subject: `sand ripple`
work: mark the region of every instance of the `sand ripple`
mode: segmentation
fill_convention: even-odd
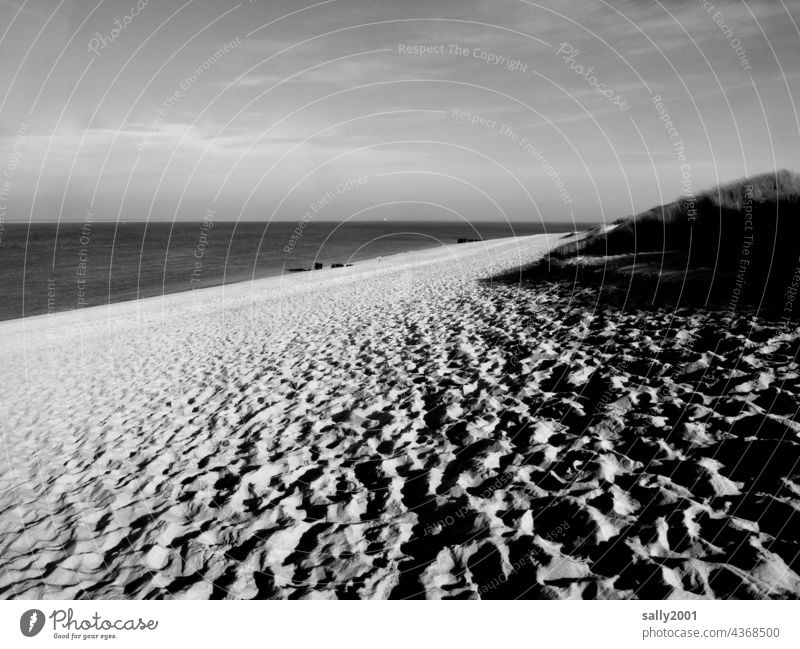
[[[693,313],[613,313],[592,308],[592,295],[479,283],[479,279],[536,258],[548,245],[543,237],[530,237],[519,248],[507,242],[461,245],[440,262],[441,250],[317,276],[313,284],[278,285],[273,279],[251,285],[246,296],[215,289],[203,292],[200,313],[178,300],[110,308],[112,317],[69,315],[7,326],[0,357],[11,381],[0,386],[4,448],[0,475],[0,597],[262,598],[507,597],[588,598],[788,597],[799,594],[797,524],[800,493],[797,334],[762,322]]]

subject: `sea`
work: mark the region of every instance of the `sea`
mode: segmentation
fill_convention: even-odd
[[[308,222],[301,228],[297,222],[130,222],[79,222],[0,223],[0,321],[191,290],[195,288],[232,283],[339,264],[356,264],[363,260],[432,247],[457,244],[459,240],[483,240],[582,229],[584,224],[547,223],[379,222]]]

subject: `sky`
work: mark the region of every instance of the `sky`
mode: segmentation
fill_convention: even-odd
[[[408,220],[611,221],[742,176],[785,168],[800,171],[800,5],[795,1],[611,0],[424,0],[213,0],[0,0],[0,221],[233,220]]]

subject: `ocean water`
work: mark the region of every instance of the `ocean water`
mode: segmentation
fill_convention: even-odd
[[[351,263],[386,255],[456,243],[458,239],[490,239],[571,230],[572,226],[563,224],[523,223],[388,222],[310,223],[297,234],[297,223],[219,222],[162,223],[122,222],[5,224],[0,231],[0,321],[170,293],[281,274],[293,269]]]

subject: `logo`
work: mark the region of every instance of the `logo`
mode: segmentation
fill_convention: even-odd
[[[45,619],[43,612],[37,609],[31,609],[22,613],[20,620],[20,629],[23,635],[27,637],[32,637],[37,635],[42,629],[44,627]]]

